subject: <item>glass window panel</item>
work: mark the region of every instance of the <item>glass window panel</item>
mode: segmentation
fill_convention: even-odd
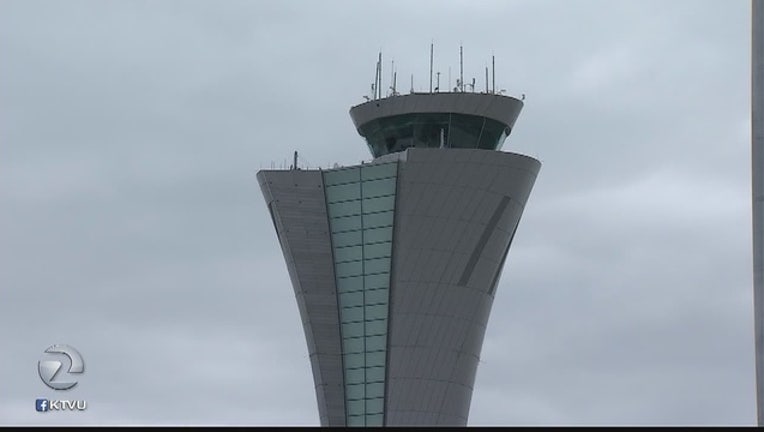
[[[359,215],[344,217],[332,218],[330,223],[332,232],[334,233],[346,231],[353,231],[362,229],[361,223],[362,219]]]
[[[365,395],[364,391],[365,391],[365,384],[349,384],[345,386],[346,392],[346,400],[353,400],[364,399]]]
[[[340,293],[339,298],[339,307],[347,307],[360,306],[364,304],[364,291],[354,291],[356,292]]]
[[[375,366],[384,366],[385,362],[386,352],[375,352],[373,353],[366,353],[366,366],[372,367]],[[379,394],[373,397],[383,396]],[[367,391],[368,393],[368,386]]]
[[[337,288],[340,293],[356,291],[363,290],[363,276],[355,276],[353,277],[337,278]]]
[[[365,229],[363,233],[363,240],[365,244],[368,244],[377,242],[392,241],[393,230],[392,227],[383,227],[385,228]]]
[[[365,409],[367,414],[377,414],[383,412],[384,402],[384,398],[375,398],[373,399],[366,399],[365,404]]]
[[[477,148],[478,138],[483,126],[484,118],[479,116],[454,114],[451,115],[448,146],[452,148]]]
[[[387,287],[382,289],[368,290],[365,292],[365,296],[364,300],[366,305],[381,304],[387,304],[389,296]]]
[[[353,245],[360,245],[362,242],[362,234],[359,230],[354,232],[350,232],[336,233],[331,235],[333,246],[336,248],[348,246]]]
[[[383,426],[383,414],[374,414],[370,415],[365,415],[366,426]]]
[[[363,225],[365,229],[368,229],[393,225],[394,211],[388,211],[386,212],[370,214],[363,215]]]
[[[390,258],[377,258],[379,259],[364,260],[364,273],[369,274],[389,272],[390,268]],[[353,264],[351,263],[346,263],[342,264],[337,264],[338,269],[340,265]]]
[[[363,255],[364,259],[370,259],[384,257],[391,257],[391,242],[386,242],[382,243],[379,243],[368,245],[363,246]]]
[[[335,270],[337,278],[343,277],[359,275],[363,274],[363,267],[361,261],[357,261],[355,262],[349,262],[339,263],[335,264]]]
[[[324,171],[324,182],[326,186],[344,183],[354,182],[360,180],[360,170],[357,168],[352,168],[350,169],[345,169],[329,171]]]
[[[353,246],[349,247],[334,248],[334,259],[337,263],[341,262],[350,261],[354,261],[362,259],[362,253],[363,251],[361,246]]]
[[[364,327],[365,327],[363,322],[358,322],[354,323],[341,323],[342,329],[342,336],[346,338],[351,337],[360,337],[364,335]]]
[[[375,321],[365,321],[365,331],[366,335],[375,335],[386,334],[387,330],[387,320],[379,320]]]
[[[339,202],[328,204],[328,213],[331,218],[360,214],[361,212],[361,203],[360,199],[355,201],[351,201]]]
[[[387,314],[388,308],[386,303],[381,305],[369,306],[366,307],[365,315],[365,319],[371,321],[371,320],[382,319],[387,318]]]
[[[365,405],[365,400],[349,400],[347,404],[346,408],[348,415],[355,415],[364,413]]]
[[[384,381],[385,375],[385,366],[381,367],[372,367],[366,368],[365,378],[366,382],[375,382],[380,381],[378,382]]]
[[[364,353],[359,353],[355,354],[348,354],[344,355],[344,367],[347,369],[353,369],[362,368],[365,366],[364,359]],[[349,384],[347,387],[351,387]]]
[[[396,178],[388,178],[385,179],[370,181],[362,183],[362,194],[363,198],[369,198],[386,195],[391,195],[395,194]]]
[[[360,321],[364,321],[364,307],[360,307],[346,308],[341,308],[340,312],[341,322],[346,323]],[[376,305],[372,307],[377,307]]]
[[[366,385],[366,397],[371,398],[384,397],[384,383],[370,383]]]
[[[366,381],[365,374],[366,369],[346,369],[345,376],[345,384],[352,384],[363,383]]]
[[[387,196],[368,199],[363,199],[362,207],[363,213],[372,213],[384,211],[389,211],[394,209],[395,199],[395,195],[390,195],[392,196]]]
[[[366,338],[365,349],[368,352],[377,351],[386,349],[386,345],[387,339],[386,335],[382,335],[378,336],[371,336]]]
[[[331,203],[343,201],[357,200],[361,198],[360,193],[361,193],[360,184],[362,183],[350,183],[346,184],[326,187],[327,202]]]
[[[390,281],[390,277],[389,273],[379,273],[381,274],[367,275],[364,277],[365,281],[365,286],[367,290],[378,288],[388,288]]]
[[[395,176],[397,172],[397,161],[396,163],[376,164],[368,165],[361,167],[361,176],[364,181],[382,178]]]
[[[350,414],[347,418],[347,426],[364,426],[366,425],[365,420],[365,416],[363,415],[356,415],[350,416]]]
[[[343,353],[345,354],[360,353],[365,351],[364,338],[350,338],[348,339],[343,339]]]

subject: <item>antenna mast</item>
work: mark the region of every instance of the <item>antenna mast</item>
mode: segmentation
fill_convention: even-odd
[[[495,94],[495,57],[496,56],[492,55],[492,93]]]
[[[460,47],[460,78],[459,83],[460,91],[462,92],[464,91],[463,70],[463,48],[461,44]]]
[[[430,70],[429,74],[430,84],[430,93],[434,92],[433,91],[433,43],[431,43],[430,50]]]

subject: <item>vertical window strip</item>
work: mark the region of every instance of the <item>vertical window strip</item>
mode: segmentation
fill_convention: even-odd
[[[357,167],[359,176],[351,175],[355,181],[344,183],[342,188],[324,188],[327,203],[334,202],[339,198],[332,195],[353,188],[352,183],[358,184],[360,213],[349,217],[360,217],[360,248],[353,250],[358,252],[362,275],[359,279],[361,299],[348,295],[340,295],[339,288],[337,295],[340,317],[340,322],[351,321],[363,326],[358,333],[344,334],[350,331],[349,327],[341,326],[340,335],[343,341],[343,374],[345,385],[346,425],[371,426],[382,426],[384,417],[384,406],[380,412],[379,401],[374,405],[373,412],[367,412],[371,405],[357,403],[358,399],[365,400],[382,398],[383,405],[386,384],[384,378],[380,383],[380,377],[386,377],[389,310],[384,302],[375,301],[367,305],[367,288],[375,290],[374,295],[368,299],[378,299],[382,290],[389,301],[390,280],[382,286],[377,283],[367,287],[367,271],[373,270],[368,264],[374,265],[373,271],[379,272],[382,262],[377,258],[370,263],[366,263],[367,240],[374,240],[367,244],[378,243],[379,239],[366,238],[364,231],[366,226],[379,218],[376,214],[365,215],[363,209],[365,196],[363,184],[375,182],[368,187],[379,189],[380,180],[392,179],[393,191],[389,209],[379,209],[381,199],[373,199],[380,193],[371,188],[372,203],[376,205],[375,211],[387,211],[394,212],[397,184],[398,162],[393,162],[395,166],[388,175],[364,175],[364,167]],[[337,232],[336,224],[349,222],[348,216],[330,215],[329,220],[331,242],[335,243],[335,236],[342,236],[342,232]],[[351,350],[350,337],[357,338],[363,344],[362,353],[358,352],[359,348],[357,344],[353,344],[356,355],[345,350]],[[345,256],[341,258],[333,256],[335,271],[335,278],[339,280],[337,273],[338,260],[346,262],[354,257]],[[369,326],[371,317],[375,323],[383,324],[381,329],[372,331]],[[378,164],[367,168],[378,173],[386,169]],[[374,352],[369,354],[367,343],[370,339],[374,341]],[[387,258],[387,272],[389,275],[392,258]],[[349,315],[361,313],[360,322]],[[388,237],[385,241],[392,242],[392,228]],[[373,395],[367,394],[367,389],[374,389]],[[357,307],[358,299],[362,301],[360,309]],[[370,375],[370,363],[373,367],[374,373]],[[379,246],[370,250],[379,250]],[[379,351],[380,344],[384,350]],[[325,180],[328,172],[324,172]]]

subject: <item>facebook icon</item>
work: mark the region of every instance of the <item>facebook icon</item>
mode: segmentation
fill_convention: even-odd
[[[36,411],[41,412],[47,412],[49,409],[49,403],[48,399],[38,398],[35,403]]]

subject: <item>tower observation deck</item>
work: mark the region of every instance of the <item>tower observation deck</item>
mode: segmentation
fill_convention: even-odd
[[[466,425],[484,334],[501,273],[524,208],[540,168],[537,159],[500,150],[512,130],[523,105],[522,100],[492,92],[465,92],[462,84],[453,92],[415,93],[385,97],[375,97],[350,109],[351,119],[375,158],[369,163],[327,170],[315,169],[265,170],[258,172],[258,180],[274,224],[295,293],[308,347],[322,426]]]

